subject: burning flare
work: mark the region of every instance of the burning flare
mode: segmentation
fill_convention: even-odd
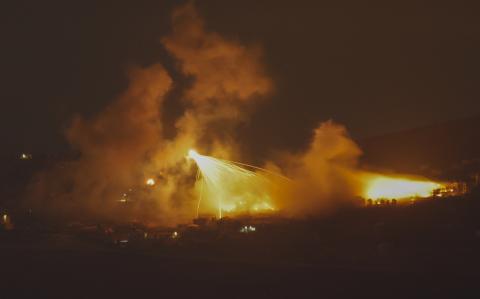
[[[199,155],[194,149],[190,149],[188,152],[187,158],[188,158],[195,160],[198,156],[199,158]]]

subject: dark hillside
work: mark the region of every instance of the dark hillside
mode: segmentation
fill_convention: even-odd
[[[361,163],[375,168],[390,169],[399,172],[409,173],[440,177],[464,177],[479,170],[480,162],[480,115],[474,117],[446,122],[390,134],[359,141],[360,145],[365,152]]]

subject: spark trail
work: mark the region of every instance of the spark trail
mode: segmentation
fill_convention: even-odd
[[[275,187],[274,178],[289,179],[265,169],[251,165],[216,158],[199,154],[194,150],[190,150],[187,157],[193,160],[198,167],[197,181],[199,180],[200,187],[199,198],[197,209],[197,218],[203,199],[209,200],[204,204],[210,209],[214,208],[217,212],[217,217],[221,219],[225,212],[232,213],[245,213],[274,211],[275,209],[269,192]],[[247,167],[256,170],[254,171],[247,169]]]

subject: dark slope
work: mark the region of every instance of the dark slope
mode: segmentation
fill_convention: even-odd
[[[479,170],[480,160],[480,114],[478,116],[441,123],[424,127],[403,131],[359,141],[360,145],[364,151],[362,163],[371,167],[394,170],[394,171],[441,177],[456,177],[467,176]]]

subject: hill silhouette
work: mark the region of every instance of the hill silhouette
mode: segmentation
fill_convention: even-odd
[[[364,151],[362,159],[362,164],[367,167],[392,170],[398,172],[409,173],[442,178],[462,178],[480,170],[480,114],[472,117],[454,120],[418,128],[393,133],[363,140],[358,142]]]

